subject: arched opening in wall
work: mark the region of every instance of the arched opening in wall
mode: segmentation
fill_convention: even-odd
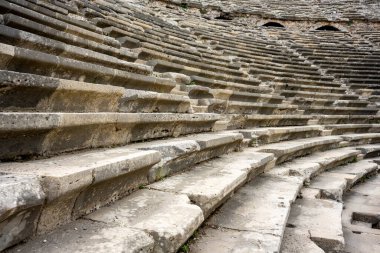
[[[339,29],[333,26],[329,25],[324,25],[326,26],[322,26],[316,29],[316,30],[321,31],[340,31]]]
[[[281,24],[276,22],[267,22],[269,23],[265,23],[265,24],[261,26],[265,27],[278,28],[284,28],[286,27]]]

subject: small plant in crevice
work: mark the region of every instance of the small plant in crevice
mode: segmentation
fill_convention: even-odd
[[[199,10],[201,14],[207,14],[208,12],[206,8],[202,8]]]
[[[190,248],[188,244],[189,243],[185,243],[185,244],[181,246],[180,251],[179,249],[178,253],[189,253],[190,252]]]
[[[188,9],[188,4],[186,3],[181,3],[180,6],[182,9],[182,10],[187,11]]]

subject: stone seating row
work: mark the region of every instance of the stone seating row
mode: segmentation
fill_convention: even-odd
[[[42,233],[69,221],[72,215],[83,215],[109,202],[124,196],[134,187],[145,185],[149,179],[154,181],[178,171],[178,168],[186,169],[195,163],[215,157],[240,147],[244,137],[237,133],[202,135],[180,139],[171,143],[160,141],[146,145],[138,144],[122,148],[83,152],[80,159],[69,159],[75,154],[23,163],[4,163],[0,168],[10,182],[20,177],[29,180],[27,175],[33,175],[33,180],[43,180],[41,190],[35,193],[27,208],[31,215],[26,216],[32,219],[38,215],[32,212],[40,212],[44,197],[49,200],[42,209],[42,214],[37,227],[29,227],[17,235],[7,234],[7,241],[12,244],[36,231]],[[225,201],[232,192],[252,177],[284,161],[313,152],[340,146],[343,138],[333,136],[325,136],[287,142],[255,148],[246,148],[241,152],[228,155],[195,166],[190,170],[149,185],[108,207],[103,208],[74,223],[96,221],[126,226],[133,229],[151,231],[149,236],[154,238],[154,250],[172,252],[180,247],[211,212]],[[334,154],[327,164],[338,159],[349,159],[351,152],[344,157]],[[131,205],[138,208],[126,218],[125,208],[131,211]],[[366,143],[377,142],[376,136],[368,136]],[[123,238],[124,243],[136,239],[133,235]],[[24,190],[23,185],[11,184],[13,189]],[[127,186],[116,182],[123,182],[128,178],[132,181]],[[52,220],[50,213],[58,214],[57,209],[61,215],[54,215],[58,219]],[[10,216],[6,213],[8,219],[20,219],[20,216]],[[88,158],[93,166],[81,166],[82,162],[88,164]],[[13,212],[18,213],[20,207],[12,206]],[[105,193],[94,198],[94,191]],[[61,174],[56,174],[56,166],[60,167]],[[113,180],[113,188],[109,186],[108,180]],[[82,176],[80,181],[75,180],[78,174]],[[187,217],[187,222],[183,223],[183,214]],[[62,208],[62,203],[71,209]],[[37,224],[29,219],[28,224]],[[16,190],[14,197],[20,196]],[[156,233],[157,229],[166,233]],[[60,228],[53,233],[60,233]],[[42,188],[47,195],[41,193]],[[189,205],[191,200],[195,205]],[[173,210],[179,215],[174,215]],[[33,187],[37,191],[39,187]]]
[[[282,247],[282,252],[300,252],[304,250],[305,246],[313,248],[318,252],[322,252],[330,250],[344,250],[345,246],[345,241],[343,237],[343,223],[342,216],[343,206],[342,202],[343,194],[355,185],[356,183],[372,174],[377,173],[379,166],[370,159],[365,160],[334,168],[315,177],[301,191],[302,198],[296,200],[292,207],[289,218]]]

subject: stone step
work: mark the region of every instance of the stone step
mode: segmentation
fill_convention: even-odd
[[[4,218],[5,224],[1,231],[11,231],[14,227],[15,222],[24,222],[28,221],[31,227],[25,227],[19,226],[17,231],[9,234],[4,234],[6,247],[10,246],[36,234],[45,233],[78,217],[124,196],[141,184],[147,183],[147,173],[152,166],[161,160],[159,152],[151,150],[147,151],[142,151],[124,148],[99,151],[92,151],[74,155],[68,155],[45,160],[22,163],[2,163],[1,167],[2,175],[12,179],[17,182],[9,198],[18,198],[17,206],[2,206],[5,213],[13,214]],[[29,191],[27,187],[42,188],[39,205],[23,205],[29,202]],[[36,202],[36,198],[30,195],[30,199]],[[1,183],[1,187],[8,185]]]
[[[316,125],[317,124],[327,125],[334,124],[376,124],[380,123],[380,118],[376,115],[316,115],[315,117],[317,121]]]
[[[318,176],[314,178],[309,185],[302,190],[302,196],[306,198],[312,198],[329,199],[342,202],[343,193],[347,187],[347,179],[352,177],[348,175],[343,176],[339,174],[325,172]],[[308,195],[311,194],[311,196]]]
[[[303,126],[308,124],[309,120],[311,120],[313,116],[305,115],[231,115],[230,120],[230,124],[229,129],[244,128],[267,127],[288,126]]]
[[[370,178],[368,178],[361,183],[352,188],[345,196],[344,200],[345,206],[342,217],[344,229],[352,234],[365,235],[369,241],[367,245],[360,244],[360,241],[347,241],[348,246],[351,248],[355,248],[355,242],[357,243],[356,247],[358,247],[361,253],[363,249],[370,248],[377,248],[377,240],[380,235],[379,229],[377,229],[379,204],[379,188],[380,186],[378,173]],[[375,239],[375,243],[371,240]],[[375,236],[375,238],[370,237]],[[352,238],[353,236],[348,237]]]
[[[289,160],[291,160],[297,157],[306,155],[312,153],[316,151],[321,151],[338,147],[340,142],[343,140],[341,137],[333,136],[321,136],[323,137],[318,137],[286,141],[278,143],[268,144],[257,148],[257,151],[261,152],[272,153],[276,156],[276,164],[279,164]]]
[[[0,54],[3,59],[0,66],[2,68],[10,71],[25,72],[33,74],[42,75],[59,78],[103,84],[112,84],[128,88],[162,92],[168,92],[175,87],[175,82],[169,79],[151,77],[106,67],[99,65],[88,63],[67,58],[48,54],[32,50],[16,47],[4,44],[0,44]]]
[[[348,134],[361,133],[375,133],[380,132],[380,125],[378,124],[334,124],[332,125],[326,125],[325,124],[324,129],[329,130],[331,130],[331,134],[334,135]]]
[[[203,62],[202,58],[197,61],[185,59],[178,57],[170,55],[169,55],[149,49],[145,48],[141,48],[141,52],[139,54],[139,58],[145,60],[149,61],[150,60],[162,60],[190,67],[202,69],[214,72],[233,75],[242,76],[244,75],[243,72],[239,71],[239,69],[230,69],[229,66],[223,67],[211,64],[207,62]]]
[[[365,133],[361,134],[349,134],[341,135],[342,138],[346,141],[350,142],[351,145],[358,145],[371,144],[375,144],[380,142],[380,133]]]
[[[6,26],[0,25],[0,42],[20,47],[43,52],[47,52],[50,54],[90,63],[97,64],[125,71],[141,74],[148,75],[152,73],[152,68],[145,65],[124,61],[112,56],[99,53],[95,51],[71,45],[55,40],[47,38],[34,34],[26,32]]]
[[[293,126],[289,127],[277,127],[261,128],[242,130],[238,130],[239,133],[243,134],[244,138],[249,140],[251,146],[259,146],[265,144],[273,143],[282,141],[298,139],[304,138],[308,138],[320,136],[323,130],[322,126]]]
[[[354,186],[360,180],[364,178],[368,175],[372,174],[378,170],[378,164],[375,163],[371,160],[362,160],[355,163],[352,163],[338,167],[335,168],[326,173],[326,176],[336,176],[338,175],[346,179],[347,183],[347,185],[345,189],[343,189],[344,191],[348,190]]]
[[[180,138],[170,141],[155,141],[148,143],[135,144],[119,148],[91,151],[74,154],[70,154],[42,160],[12,163],[2,163],[0,167],[1,174],[5,175],[9,178],[23,182],[29,177],[29,181],[42,186],[43,191],[41,195],[44,200],[44,205],[37,210],[41,213],[34,218],[38,219],[33,221],[34,229],[22,231],[18,234],[15,234],[13,239],[9,237],[9,242],[16,242],[37,233],[43,234],[85,214],[89,213],[128,194],[132,191],[150,182],[154,182],[202,161],[222,155],[239,148],[242,137],[239,133],[226,133],[222,134],[203,134]],[[4,209],[5,213],[29,212],[33,205],[25,206],[21,203],[17,206]],[[266,158],[258,166],[270,161],[271,155],[258,153],[256,157]],[[24,188],[16,185],[15,194],[23,194]],[[13,225],[11,216],[6,222]],[[0,188],[7,185],[0,184]],[[54,217],[50,216],[55,213]],[[129,182],[126,186],[125,182]]]
[[[288,92],[289,91],[304,92],[325,93],[331,93],[332,95],[345,96],[346,90],[345,88],[327,87],[311,85],[305,85],[293,84],[290,82],[286,81],[284,82],[280,80],[279,81],[275,80],[270,82],[270,86],[277,92],[281,94],[283,90],[284,91]]]
[[[81,219],[73,223],[64,226],[60,229],[56,230],[48,235],[38,237],[34,240],[7,250],[7,252],[31,252],[35,253],[52,252],[90,252],[95,251],[99,253],[114,252],[124,252],[127,248],[129,252],[145,252],[143,253],[153,252],[154,246],[154,238],[144,231],[137,229],[133,229],[118,225],[111,225],[89,220]]]
[[[342,214],[343,230],[346,244],[345,247],[345,251],[350,252],[375,252],[379,250],[378,242],[380,237],[380,235],[377,224],[379,220],[378,218],[379,202],[379,187],[380,183],[378,174],[377,174],[352,188],[346,195],[345,193],[344,201],[345,207]]]
[[[243,74],[239,76],[233,76],[226,74],[222,74],[196,68],[189,67],[174,63],[160,60],[152,60],[147,63],[148,65],[153,67],[154,71],[161,72],[159,73],[168,72],[175,72],[191,76],[196,76],[224,81],[228,81],[233,82],[250,85],[257,85],[261,82],[256,79],[250,79],[244,76]]]
[[[313,100],[320,99],[336,100],[340,100],[344,101],[347,100],[358,101],[359,96],[355,94],[342,94],[322,92],[301,91],[297,90],[282,90],[284,91],[279,91],[280,95],[284,96],[288,98],[294,98],[292,97],[298,98],[302,98],[315,99]]]
[[[101,53],[117,57],[123,60],[133,61],[137,59],[137,55],[126,49],[120,48],[116,48],[106,45],[100,44],[96,42],[68,33],[56,29],[47,25],[41,24],[25,18],[12,14],[4,14],[3,19],[4,25],[25,31],[30,33],[37,34],[44,37],[63,42],[64,43],[92,50]]]
[[[291,65],[286,66],[284,67],[280,67],[268,65],[258,64],[255,60],[255,62],[249,65],[251,69],[250,71],[254,71],[251,73],[255,73],[255,71],[266,70],[273,72],[281,72],[285,73],[294,74],[297,76],[299,75],[312,76],[319,76],[320,78],[321,74],[315,69],[311,69],[313,68],[307,69],[305,65],[304,69],[296,68],[295,68]],[[331,78],[328,79],[331,80]]]
[[[230,82],[202,77],[201,77],[194,75],[190,77],[192,81],[191,84],[203,86],[214,89],[225,89],[229,90],[247,92],[258,93],[262,93],[266,94],[271,92],[273,91],[271,88],[263,86],[258,86],[259,82],[257,83],[257,87],[256,85],[252,85],[234,82]]]
[[[378,144],[370,144],[366,145],[362,145],[356,149],[360,150],[363,154],[365,159],[366,158],[372,158],[380,156],[379,151],[380,153],[380,145]]]
[[[120,101],[120,112],[139,113],[157,113],[161,112],[182,113],[187,113],[191,112],[190,98],[180,95],[170,94],[147,91],[125,89],[124,95]]]
[[[284,98],[283,96],[279,96],[275,94],[267,94],[247,92],[229,90],[225,89],[213,89],[202,86],[196,85],[187,85],[181,87],[182,90],[186,90],[190,98],[199,99],[212,98],[216,99],[233,101],[246,102],[258,102],[274,104],[281,104]]]
[[[302,252],[301,249],[291,251],[300,238],[305,240],[310,244],[317,248],[318,246],[324,250],[342,250],[345,243],[342,237],[342,220],[341,216],[342,208],[342,204],[334,201],[333,200],[341,202],[343,193],[353,186],[356,182],[369,174],[376,172],[378,169],[378,165],[370,160],[364,160],[352,163],[338,167],[335,166],[331,171],[325,172],[314,178],[308,186],[302,190],[303,199],[299,199],[292,207],[291,216],[290,214],[288,225],[285,232],[286,235],[282,247],[282,252]],[[318,215],[320,209],[322,216],[318,223],[310,220],[311,215]],[[335,213],[335,217],[328,216],[328,212]],[[332,218],[338,218],[338,223],[330,219]],[[337,206],[331,210],[324,208]],[[319,198],[331,199],[331,200],[322,200]],[[323,214],[323,209],[325,209],[326,214]],[[329,221],[332,223],[327,223]]]
[[[202,210],[197,206],[192,204],[187,196],[182,194],[176,194],[146,189],[142,189],[108,207],[105,207],[73,223],[46,236],[38,237],[28,243],[15,248],[15,252],[29,252],[31,246],[36,248],[38,252],[44,252],[44,247],[51,252],[58,252],[62,249],[56,249],[54,241],[55,236],[61,237],[66,231],[70,232],[73,227],[76,232],[70,234],[77,235],[81,238],[87,238],[88,234],[96,234],[90,238],[103,242],[107,241],[106,245],[99,249],[101,253],[108,249],[124,251],[127,249],[136,252],[175,252],[179,248],[204,220]],[[83,248],[88,249],[89,241],[79,240],[75,236],[71,236],[65,240],[67,247],[78,245],[79,249]],[[86,223],[95,224],[101,228],[92,233],[92,227]],[[113,236],[112,240],[106,239],[114,233],[118,233],[118,236]],[[43,238],[47,238],[45,243],[41,242]],[[85,230],[81,230],[83,222]]]
[[[344,114],[353,115],[376,115],[378,111],[379,110],[374,108],[354,107],[350,107],[330,106],[299,106],[300,109],[305,111],[305,114],[311,114],[332,115],[346,115]]]
[[[0,4],[0,8],[7,12],[22,16],[27,18],[49,26],[61,31],[65,31],[66,32],[83,38],[89,40],[99,43],[103,43],[116,48],[120,48],[120,43],[114,39],[92,31],[82,28],[78,26],[78,23],[85,24],[88,26],[92,26],[87,22],[83,22],[73,19],[68,20],[67,16],[63,15],[50,11],[43,11],[43,8],[37,7],[31,3],[26,1],[20,0],[12,0],[9,2],[3,0]],[[69,23],[76,23],[74,25]],[[97,28],[93,29],[97,31]]]
[[[203,235],[189,245],[191,252],[230,252],[234,251],[241,252],[279,252],[283,233],[290,210],[290,205],[295,199],[303,181],[292,178],[282,178],[265,175],[262,175],[248,183],[234,194],[221,208],[206,221],[205,225],[199,233]]]
[[[327,170],[334,168],[343,164],[350,162],[356,161],[361,154],[359,151],[351,147],[347,148],[342,148],[329,150],[322,152],[317,152],[307,156],[299,158],[290,162],[285,163],[277,166],[271,170],[265,173],[270,175],[277,176],[285,176],[298,177],[307,182],[312,178]]]
[[[147,186],[151,189],[179,194],[186,194],[190,199],[194,203],[202,209],[205,218],[210,214],[228,198],[237,188],[256,175],[261,173],[270,166],[269,162],[273,160],[274,155],[254,152],[252,148],[248,148],[241,152],[223,156],[217,159],[202,163],[194,167],[190,170]]]
[[[185,113],[191,111],[189,98],[184,96],[146,91],[127,89],[120,87],[108,85],[102,85],[48,77],[37,75],[10,71],[0,70],[0,82],[3,86],[4,91],[0,96],[0,109],[3,111],[25,111],[53,112],[138,112],[150,113],[152,112],[172,112]]]
[[[239,186],[246,181],[248,177],[260,172],[273,159],[273,155],[253,152],[250,149],[242,152],[229,155],[198,165],[193,169],[148,186],[150,189],[139,190],[107,207],[102,208],[87,216],[83,220],[75,221],[69,228],[75,227],[83,222],[96,221],[107,224],[111,226],[116,225],[134,230],[144,231],[155,239],[153,252],[175,252],[192,234],[201,223],[209,210],[214,209]],[[161,189],[168,185],[175,184],[183,179],[183,184],[177,184],[176,188]],[[64,227],[54,232],[53,236],[66,231],[68,227]],[[32,241],[33,245],[37,245],[40,241],[38,238]],[[181,179],[185,175],[194,179],[190,181],[185,178]],[[25,250],[22,244],[16,251]],[[201,206],[202,210],[197,205],[190,204],[190,200]],[[129,238],[126,242],[135,241],[133,238]],[[128,238],[136,235],[127,233]],[[50,243],[51,233],[46,240]],[[202,177],[202,171],[208,175]],[[151,190],[159,187],[159,191]],[[208,198],[212,202],[205,202]],[[186,187],[187,182],[191,183]],[[188,222],[183,222],[184,218]]]
[[[1,219],[0,228],[2,232],[0,236],[1,241],[0,246],[0,252],[8,247],[17,243],[33,234],[36,229],[40,212],[45,199],[45,195],[39,182],[38,178],[34,176],[0,175],[0,193],[2,197],[0,199],[0,221]],[[22,223],[15,232],[15,224],[20,224],[21,221]]]
[[[263,69],[257,68],[258,67],[252,68],[250,69],[249,73],[254,75],[258,75],[262,77],[265,77],[265,80],[268,80],[272,75],[272,79],[275,78],[281,77],[285,78],[304,79],[315,81],[333,81],[334,78],[332,77],[329,78],[325,76],[323,76],[319,73],[314,74],[316,75],[301,74],[293,72],[287,72],[279,70],[268,70],[264,65]]]
[[[367,107],[369,103],[368,101],[350,100],[335,100],[329,99],[315,98],[295,97],[294,97],[286,99],[289,101],[293,104],[297,105],[300,107],[317,106],[322,106],[327,107],[325,106],[342,107],[358,107],[362,108]]]
[[[219,115],[211,114],[181,114],[159,113],[134,114],[132,113],[19,113],[0,113],[0,130],[2,142],[0,160],[6,160],[27,157],[53,155],[64,152],[87,148],[105,147],[109,146],[122,145],[132,142],[164,137],[177,136],[185,134],[204,132],[211,130],[216,121],[220,119]]]
[[[276,63],[266,59],[255,59],[253,63],[249,64],[249,66],[255,66],[251,64],[256,64],[259,66],[266,66],[276,68],[285,68],[289,70],[300,71],[300,70],[305,71],[310,71],[314,72],[319,70],[318,68],[309,64],[301,62],[297,63],[293,62],[290,64]]]
[[[340,251],[344,249],[344,241],[342,227],[342,219],[341,217],[343,208],[343,204],[332,200],[314,199],[309,199],[306,198],[302,199],[297,199],[292,206],[288,221],[287,233],[293,236],[287,236],[283,243],[282,252],[291,252],[292,246],[290,246],[298,242],[293,239],[299,237],[306,241],[309,240],[314,243],[320,248],[324,251]]]
[[[130,144],[128,147],[136,149],[147,150],[155,150],[160,152],[162,157],[161,162],[152,168],[149,172],[148,179],[150,183],[187,169],[192,165],[239,149],[243,144],[243,136],[239,133],[227,131],[229,132],[211,133],[205,133],[183,137],[178,137],[172,140],[158,140],[149,142],[149,144],[143,143]]]
[[[270,114],[274,115],[295,114],[299,114],[297,110],[299,106],[293,105],[280,104],[262,103],[245,102],[235,101],[229,101],[217,99],[198,99],[198,105],[204,106],[208,106],[208,112],[213,113],[217,113],[224,114],[222,113],[236,114]]]

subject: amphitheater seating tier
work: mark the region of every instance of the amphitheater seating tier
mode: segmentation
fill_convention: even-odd
[[[9,252],[252,252],[321,252],[351,250],[356,242],[375,253],[379,222],[374,217],[378,203],[369,203],[374,193],[365,188],[366,183],[377,185],[380,145],[379,89],[380,80],[379,4],[372,0],[320,1],[231,1],[159,0],[155,1],[95,0],[0,0],[0,251]],[[258,27],[259,22],[270,21],[327,23],[331,25],[373,24],[374,31],[347,29],[336,31],[295,29],[291,27]],[[359,216],[356,203],[362,199],[368,215]],[[372,235],[367,241],[353,232],[359,230]],[[343,211],[346,199],[350,209]],[[358,195],[361,189],[369,196]]]

